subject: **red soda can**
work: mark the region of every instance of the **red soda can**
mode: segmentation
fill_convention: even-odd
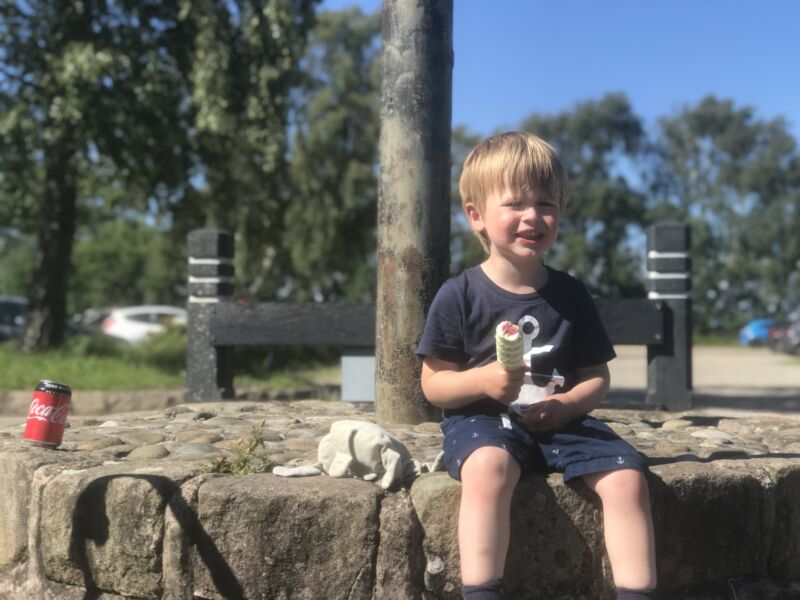
[[[66,385],[47,380],[43,380],[38,383],[34,392],[28,415],[23,439],[30,444],[54,448],[61,444],[66,423],[71,396],[71,389]]]

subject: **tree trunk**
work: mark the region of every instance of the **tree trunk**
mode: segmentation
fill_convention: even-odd
[[[67,142],[51,147],[45,159],[45,170],[44,199],[38,233],[38,252],[37,261],[29,291],[29,304],[26,327],[20,343],[23,352],[31,352],[53,348],[62,344],[65,336],[67,291],[73,242],[76,225],[77,192],[74,153]]]

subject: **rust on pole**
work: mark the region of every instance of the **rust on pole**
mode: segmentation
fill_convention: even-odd
[[[419,385],[420,361],[415,352],[427,310],[436,291],[447,275],[449,266],[450,168],[451,106],[453,57],[452,36],[453,0],[383,0],[380,162],[378,213],[378,269],[376,313],[376,417],[380,423],[414,423],[439,419],[439,411],[425,401]]]

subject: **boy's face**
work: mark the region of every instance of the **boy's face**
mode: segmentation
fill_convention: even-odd
[[[474,231],[489,238],[490,256],[499,255],[511,260],[536,258],[540,259],[554,244],[557,238],[560,215],[560,211],[557,199],[551,198],[547,190],[525,188],[519,191],[513,191],[505,187],[500,191],[491,194],[486,198],[482,212],[469,203],[465,208],[467,216]]]

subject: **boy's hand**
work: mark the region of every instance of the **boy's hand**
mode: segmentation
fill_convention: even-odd
[[[561,429],[568,423],[577,416],[573,412],[570,407],[567,394],[554,394],[546,399],[531,405],[525,408],[519,420],[525,428],[531,431],[552,431]]]
[[[503,404],[508,405],[518,398],[524,379],[525,372],[530,369],[524,366],[512,371],[507,371],[497,360],[478,368],[482,370],[481,374],[483,385],[483,390],[486,395]]]

